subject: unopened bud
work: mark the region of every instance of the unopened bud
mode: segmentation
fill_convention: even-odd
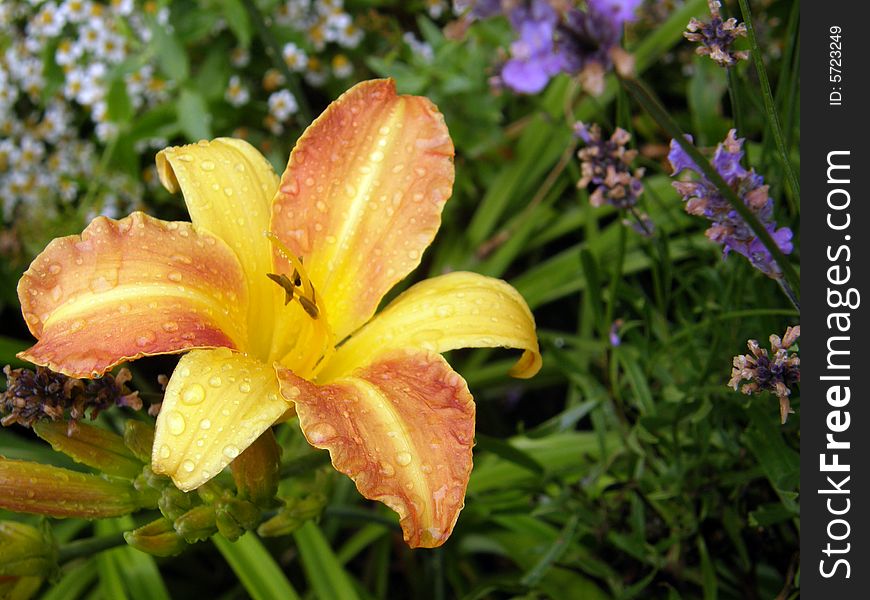
[[[34,462],[7,459],[0,457],[0,509],[58,517],[75,517],[91,519],[126,515],[142,508],[153,508],[152,499],[136,491],[129,481],[107,480],[101,477]]]
[[[185,539],[176,532],[172,522],[165,518],[160,518],[137,529],[124,533],[124,537],[128,545],[146,553],[162,557],[173,556],[181,553],[187,546]]]
[[[52,422],[44,421],[33,424],[33,428],[37,435],[49,443],[56,451],[64,453],[79,462],[107,474],[128,479],[135,479],[142,471],[143,463],[132,454],[120,436],[104,429],[80,422],[71,431],[64,422]]]
[[[154,438],[154,427],[143,422],[130,419],[125,422],[124,443],[133,455],[145,464],[150,464],[152,449]]]
[[[177,533],[181,536],[189,543],[193,543],[205,540],[210,537],[218,530],[215,521],[215,510],[213,506],[201,505],[190,510],[175,520],[174,526]]]
[[[230,541],[235,541],[248,530],[254,529],[260,521],[261,511],[250,502],[233,498],[227,498],[216,504],[215,508],[216,524],[219,532]]]
[[[296,498],[288,499],[284,508],[276,515],[259,526],[257,533],[263,537],[273,537],[285,535],[289,535],[307,521],[316,517],[322,512],[327,500],[325,494],[315,493],[303,498]]]
[[[0,521],[0,577],[48,576],[57,569],[58,549],[50,528],[44,521],[38,528],[23,523],[8,521]]]
[[[274,505],[278,487],[281,450],[271,430],[267,429],[259,438],[231,463],[232,474],[236,485],[239,497],[244,499],[248,499],[258,506],[267,507]]]

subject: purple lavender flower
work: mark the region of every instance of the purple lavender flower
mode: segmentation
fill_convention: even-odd
[[[626,147],[631,138],[630,134],[622,128],[617,128],[609,139],[603,139],[600,128],[596,123],[589,126],[577,121],[574,126],[574,132],[586,145],[578,153],[581,163],[581,178],[577,184],[581,189],[593,183],[594,189],[590,197],[590,204],[596,207],[608,204],[620,209],[628,210],[635,206],[643,189],[641,181],[644,171],[642,167],[631,172],[631,164],[637,156],[637,151]]]
[[[700,178],[692,181],[676,181],[672,184],[686,202],[685,209],[689,214],[705,217],[713,222],[706,232],[708,238],[723,245],[723,257],[733,250],[746,257],[753,266],[772,278],[781,279],[782,272],[771,255],[747,224],[676,142],[672,139],[668,156],[675,175],[684,170],[694,171]],[[713,166],[770,233],[777,245],[784,254],[792,253],[792,231],[787,227],[778,228],[773,218],[773,201],[768,195],[768,186],[763,184],[763,178],[752,170],[746,170],[741,164],[743,139],[736,138],[736,130],[731,129],[724,141],[717,146],[712,162]]]
[[[596,95],[603,90],[603,76],[613,64],[615,54],[619,59],[619,44],[624,24],[632,20],[641,0],[589,0],[585,13],[573,7],[563,8],[565,3],[554,0],[528,0],[519,2],[507,15],[519,38],[511,45],[511,57],[501,69],[501,82],[519,93],[536,93],[543,89],[552,77],[561,72],[579,75],[585,88]],[[486,3],[486,15],[496,6]]]
[[[696,50],[697,55],[707,55],[720,66],[727,67],[734,66],[739,60],[748,58],[748,51],[734,51],[732,47],[738,37],[746,37],[747,31],[745,24],[737,22],[734,18],[723,20],[719,11],[720,3],[716,0],[708,0],[708,4],[711,14],[711,21],[706,23],[694,18],[691,19],[683,35],[688,40],[701,43]]]
[[[532,94],[541,91],[553,76],[561,72],[566,66],[565,58],[556,44],[554,37],[559,17],[555,10],[544,0],[534,0],[530,7],[521,6],[510,12],[511,23],[519,34],[519,38],[511,44],[511,58],[504,66],[501,73],[502,81],[515,91]]]
[[[758,394],[763,391],[769,391],[777,396],[780,406],[781,423],[785,425],[788,415],[795,412],[791,409],[789,399],[791,392],[790,386],[800,382],[800,360],[796,353],[790,353],[789,349],[794,346],[800,335],[800,326],[788,327],[782,339],[774,334],[769,337],[772,357],[766,349],[761,348],[756,340],[748,340],[749,354],[734,356],[733,365],[729,386],[736,390],[740,387],[741,392],[748,395]],[[749,382],[740,386],[741,381]]]

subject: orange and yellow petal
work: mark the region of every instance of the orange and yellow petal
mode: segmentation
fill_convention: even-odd
[[[198,347],[238,347],[246,338],[247,289],[239,262],[223,241],[189,223],[160,221],[139,212],[118,221],[99,216],[80,235],[54,239],[29,267],[18,284],[18,293],[25,319],[38,344],[20,354],[23,359],[75,377],[96,377],[119,363],[147,355],[177,352]]]
[[[279,289],[265,276],[272,271],[271,246],[264,234],[269,229],[272,200],[278,187],[278,178],[268,161],[251,145],[241,140],[228,138],[220,138],[209,142],[205,141],[181,147],[166,148],[157,154],[157,168],[162,183],[172,193],[182,191],[193,224],[208,230],[226,242],[237,256],[246,275],[250,304],[247,316],[250,341],[246,350],[265,360],[270,348],[275,314],[280,301]]]
[[[152,457],[152,468],[155,473],[169,475],[180,490],[188,491],[197,488],[216,475],[272,425],[292,405],[280,395],[276,375],[272,367],[245,355],[220,348],[192,351],[181,358],[167,386],[161,410],[157,420]]]
[[[536,333],[534,318],[523,298],[515,289],[504,281],[468,272],[455,272],[426,280],[411,287],[392,302],[373,319],[340,346],[318,376],[318,381],[325,382],[349,374],[368,363],[373,347],[381,350],[405,348],[429,350],[440,353],[459,348],[476,347],[501,347],[521,349],[523,354],[510,372],[514,377],[529,378],[536,374],[542,363]]]
[[[329,315],[334,332],[340,340],[370,318],[385,293],[419,264],[421,256],[439,228],[442,208],[452,192],[454,148],[442,115],[430,101],[422,97],[397,95],[393,80],[377,80],[360,83],[333,102],[299,139],[289,159],[272,209],[272,229],[296,255],[304,257],[304,264]],[[288,268],[276,253],[276,263]]]
[[[313,446],[329,450],[333,466],[353,479],[362,496],[382,502],[398,513],[406,542],[412,547],[435,547],[443,544],[452,531],[462,507],[471,470],[476,407],[465,382],[438,354],[424,352],[390,352],[351,376],[322,387],[307,381],[286,369],[278,369],[282,395],[294,401],[303,433]]]

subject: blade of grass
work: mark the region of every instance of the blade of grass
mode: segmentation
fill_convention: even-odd
[[[236,574],[244,587],[254,600],[298,600],[299,596],[271,555],[262,544],[255,534],[249,532],[235,542],[231,542],[219,535],[212,536],[212,541],[227,562]]]
[[[352,582],[317,525],[309,521],[293,533],[309,583],[316,596],[323,600],[352,600],[358,598]]]
[[[800,184],[790,160],[783,133],[782,127],[775,104],[763,59],[762,53],[757,40],[752,22],[752,15],[747,0],[738,0],[750,43],[752,56],[759,81],[767,119],[772,131],[789,184],[792,190],[792,195],[786,195],[792,214],[797,214],[800,201]]]

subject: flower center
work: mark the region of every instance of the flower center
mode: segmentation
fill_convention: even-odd
[[[267,277],[283,288],[285,295],[285,307],[295,299],[311,320],[317,335],[322,340],[321,344],[322,352],[316,356],[312,356],[310,349],[306,349],[307,359],[315,358],[311,364],[313,377],[322,367],[335,350],[335,336],[328,322],[323,304],[318,304],[318,299],[314,286],[303,265],[301,258],[296,256],[275,234],[268,231],[264,233],[280,254],[284,258],[293,266],[293,273],[289,276],[285,274],[266,273]],[[290,354],[298,354],[301,349],[295,348]]]

